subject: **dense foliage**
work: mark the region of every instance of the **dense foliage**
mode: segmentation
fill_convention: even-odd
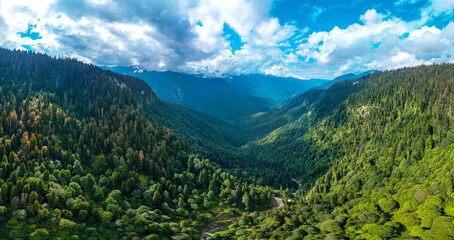
[[[454,66],[449,64],[423,66],[373,74],[363,78],[336,83],[313,101],[304,101],[304,110],[299,117],[291,112],[281,113],[294,119],[256,143],[257,147],[266,155],[275,154],[268,161],[275,161],[278,150],[282,152],[280,163],[290,162],[288,169],[306,185],[298,197],[286,196],[294,201],[281,208],[261,217],[246,216],[227,230],[216,234],[213,239],[383,239],[397,238],[418,239],[454,239],[453,163],[454,159],[454,119],[452,107],[454,100]],[[307,94],[300,99],[309,99]]]
[[[452,108],[454,101],[454,65],[448,64],[416,67],[372,74],[358,79],[338,82],[325,90],[316,90],[304,93],[287,105],[267,113],[243,119],[239,127],[191,110],[158,100],[152,90],[141,80],[108,71],[70,59],[55,59],[41,54],[0,49],[0,224],[0,238],[125,239],[200,239],[202,229],[225,210],[231,217],[243,215],[227,229],[216,233],[212,239],[388,239],[393,238],[454,239],[454,129],[454,116]],[[269,212],[256,212],[270,208],[272,189],[263,185],[281,187],[280,196],[286,199],[286,205]],[[212,157],[213,163],[204,158]]]
[[[248,132],[243,129],[243,127],[224,122],[208,115],[170,103],[159,101],[154,101],[150,104],[146,104],[140,107],[140,110],[143,115],[155,122],[168,127],[189,144],[194,151],[211,160],[217,167],[235,172],[235,176],[239,177],[241,181],[253,181],[263,185],[273,186],[274,188],[293,186],[297,186],[288,175],[282,174],[283,167],[273,168],[269,167],[262,161],[257,161],[257,157],[252,151],[243,151],[242,146],[247,143],[249,139]]]
[[[268,207],[272,193],[270,188],[259,187],[253,182],[244,182],[233,175],[216,168],[207,160],[192,154],[188,146],[167,128],[152,123],[139,112],[141,107],[155,104],[159,101],[149,87],[138,79],[117,74],[70,59],[55,59],[41,54],[0,49],[0,208],[0,238],[18,238],[41,239],[53,238],[74,239],[136,239],[191,239],[200,238],[200,229],[213,218],[214,210],[220,208],[233,208],[232,212],[251,211]]]

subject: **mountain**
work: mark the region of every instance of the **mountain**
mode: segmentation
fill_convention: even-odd
[[[142,114],[152,121],[158,124],[169,128],[183,140],[191,145],[191,149],[195,152],[209,158],[222,166],[230,168],[243,161],[237,152],[237,148],[243,145],[247,141],[241,137],[242,132],[240,131],[238,126],[223,121],[204,113],[158,99],[154,92],[146,83],[139,79],[133,78],[125,78],[128,79],[134,79],[135,86],[130,87],[122,83],[118,82],[118,78],[114,80],[114,84],[122,88],[127,87],[133,91],[133,95],[143,100],[143,93],[153,100],[146,100],[146,104],[139,102],[138,106]],[[120,73],[114,75],[123,77]]]
[[[108,68],[104,68],[117,72],[137,77],[148,83],[156,93],[159,98],[165,101],[182,105],[193,109],[207,113],[221,119],[233,121],[239,117],[252,115],[261,112],[266,112],[277,106],[284,100],[309,89],[327,82],[326,80],[303,80],[292,78],[285,78],[261,75],[250,75],[232,76],[224,78],[208,78],[173,72],[165,72],[143,71],[133,67],[114,67]]]
[[[321,94],[326,94],[326,90],[335,83],[349,79],[356,79],[378,72],[376,71],[369,71],[359,74],[354,74],[352,73],[343,75],[317,87],[312,88],[305,92],[292,98],[286,100],[284,105],[278,108],[272,110],[266,113],[257,114],[247,117],[241,118],[240,124],[244,126],[244,129],[250,130],[246,133],[242,133],[249,137],[249,140],[253,140],[254,137],[263,137],[265,134],[277,129],[284,125],[296,120],[303,114],[305,113],[310,105],[319,98]],[[346,91],[341,94],[348,93],[348,91]]]
[[[267,98],[272,99],[274,104],[277,105],[281,104],[281,102],[293,96],[298,95],[304,92],[313,87],[321,85],[329,81],[328,80],[318,79],[303,80],[294,78],[290,78],[278,77],[270,75],[264,75],[253,74],[249,75],[232,76],[229,78],[225,78],[228,82],[245,92],[249,95],[263,97]]]
[[[333,79],[334,80],[326,80],[326,82],[320,85],[311,88],[306,91],[325,90],[327,89],[335,83],[341,81],[349,79],[356,79],[379,71],[375,70],[371,70],[358,74],[351,73],[343,75],[342,75]],[[299,94],[297,95],[292,97],[284,100],[283,102],[282,100],[281,107],[290,103],[299,96]]]
[[[131,67],[117,67],[113,68],[107,68],[113,71],[134,76],[144,80],[155,92],[160,99],[173,103],[181,105],[200,111],[204,112],[221,119],[228,120],[233,120],[238,117],[251,115],[258,112],[265,112],[271,110],[272,106],[272,101],[268,98],[257,96],[252,96],[231,84],[224,79],[218,78],[206,78],[185,74],[173,72],[163,72],[143,71],[139,72]]]
[[[242,118],[233,124],[200,112],[160,100],[146,83],[137,78],[109,71],[71,59],[58,59],[37,53],[0,49],[0,223],[0,237],[10,239],[200,239],[202,231],[213,223],[230,226],[215,233],[212,239],[454,239],[454,113],[454,64],[422,66],[368,74],[356,79],[337,81],[326,89],[317,89],[304,92],[287,104],[268,112]],[[275,194],[283,198],[284,206],[272,209],[271,197]]]
[[[371,74],[357,79],[337,82],[327,89],[305,92],[283,109],[258,116],[250,124],[269,126],[269,132],[247,144],[244,148],[256,154],[265,168],[280,168],[283,175],[292,176],[302,184],[300,190],[293,196],[288,190],[280,193],[290,201],[286,207],[262,216],[247,215],[226,230],[216,233],[211,239],[454,239],[454,187],[452,166],[454,158],[454,115],[452,109],[454,102],[454,64],[443,64],[408,68]]]
[[[249,141],[254,140],[265,136],[271,132],[285,125],[293,122],[297,120],[305,113],[307,112],[309,106],[321,96],[324,92],[323,90],[312,90],[304,93],[296,97],[289,103],[280,107],[265,113],[256,114],[249,117],[241,118],[240,125],[244,126],[245,131],[242,135],[246,136]]]
[[[342,75],[334,79],[319,86],[313,88],[310,90],[323,90],[327,89],[335,83],[341,81],[349,79],[355,79],[374,73],[379,72],[376,70],[371,70],[358,74],[351,73],[343,75]]]
[[[249,178],[245,181],[215,166],[192,150],[190,146],[167,127],[154,123],[152,119],[163,122],[179,118],[180,124],[195,125],[207,142],[211,141],[209,134],[216,131],[213,124],[226,125],[205,115],[160,101],[146,83],[139,79],[109,71],[71,59],[57,59],[42,54],[22,51],[12,51],[0,48],[0,206],[1,238],[10,239],[200,239],[202,231],[218,212],[229,208],[229,214],[237,217],[240,213],[266,209],[271,206],[272,189],[257,185],[257,179]],[[194,131],[188,126],[187,131]]]

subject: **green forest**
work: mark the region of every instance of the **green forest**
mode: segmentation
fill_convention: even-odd
[[[230,221],[212,234],[210,239],[454,239],[454,113],[454,64],[422,66],[374,73],[355,79],[336,82],[326,90],[317,89],[300,94],[288,104],[268,112],[243,118],[237,122],[225,122],[200,112],[159,100],[151,88],[140,79],[116,73],[70,58],[56,58],[33,52],[0,49],[0,239],[200,239],[210,226],[221,218]],[[285,200],[283,206],[276,205],[276,198]]]
[[[295,195],[283,195],[292,201],[283,207],[263,216],[244,215],[241,220],[230,226],[228,230],[216,233],[212,239],[454,239],[453,163],[454,159],[454,118],[452,109],[454,101],[454,64],[443,64],[376,73],[359,79],[340,82],[323,92],[309,92],[302,95],[291,104],[259,118],[247,120],[261,128],[277,125],[276,121],[281,121],[280,127],[250,144],[251,151],[255,151],[272,166],[287,165],[283,173],[298,176],[302,186]]]
[[[0,116],[0,186],[0,239],[190,239],[201,238],[200,229],[213,218],[213,210],[220,207],[228,209],[232,215],[267,208],[271,203],[271,188],[259,186],[254,182],[242,181],[230,173],[215,167],[206,159],[192,152],[187,144],[176,136],[170,129],[151,122],[139,112],[140,106],[158,101],[151,89],[143,82],[137,79],[114,73],[70,59],[56,59],[40,54],[0,49],[0,108],[2,112]]]

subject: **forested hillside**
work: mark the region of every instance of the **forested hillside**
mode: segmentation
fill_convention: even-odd
[[[368,71],[358,74],[351,73],[339,76],[332,80],[319,86],[317,86],[313,88],[310,89],[313,90],[325,90],[327,89],[335,83],[340,81],[356,79],[361,77],[364,76],[368,75],[372,73],[378,72],[380,71],[375,70],[371,70],[369,71]]]
[[[153,108],[159,101],[151,89],[141,80],[108,71],[70,59],[57,59],[35,53],[0,49],[0,207],[0,239],[119,239],[200,239],[200,231],[213,217],[215,209],[228,208],[231,214],[267,208],[270,203],[271,189],[257,186],[254,181],[246,182],[213,166],[209,161],[193,154],[191,148],[168,128],[151,122],[139,110]]]
[[[393,238],[454,239],[454,201],[453,197],[454,125],[454,64],[425,66],[375,73],[356,79],[337,82],[327,89],[306,92],[284,106],[269,112],[242,119],[241,125],[233,125],[193,110],[159,100],[148,85],[139,79],[111,72],[70,59],[58,59],[35,53],[0,49],[0,223],[0,238],[127,239],[200,239],[202,229],[221,213],[229,217],[242,216],[227,229],[214,234],[213,239],[388,239]],[[263,214],[252,211],[270,209],[273,191],[286,199],[285,206]]]
[[[235,86],[231,84],[223,78],[208,78],[195,76],[182,73],[170,72],[138,71],[132,67],[115,67],[109,68],[105,68],[116,72],[137,77],[145,81],[155,92],[160,99],[172,103],[177,104],[206,113],[223,120],[234,120],[239,117],[251,115],[258,112],[265,112],[271,110],[274,103],[272,99],[265,96],[257,95],[253,95],[246,91],[241,87]]]
[[[454,201],[453,197],[454,123],[453,109],[454,99],[454,64],[444,64],[409,68],[372,74],[363,78],[336,83],[326,91],[319,92],[314,100],[308,93],[300,96],[286,112],[273,113],[289,122],[252,144],[251,148],[274,166],[288,164],[285,172],[297,177],[303,185],[302,191],[294,197],[284,192],[292,202],[282,208],[260,217],[246,216],[227,230],[216,234],[213,239],[389,239],[393,238],[416,239],[454,239]]]
[[[269,75],[260,75],[256,74],[233,76],[226,76],[225,78],[205,77],[167,71],[165,72],[148,71],[134,67],[103,67],[107,69],[120,73],[137,77],[145,81],[156,93],[159,99],[184,106],[207,113],[213,116],[224,120],[236,122],[237,118],[251,115],[261,112],[266,112],[282,104],[283,101],[293,97],[306,91],[311,88],[319,86],[330,81],[321,79],[316,79],[304,80],[293,78],[276,77]]]
[[[278,77],[270,75],[248,74],[250,75],[245,75],[233,76],[226,78],[226,81],[241,89],[249,95],[265,97],[274,101],[273,102],[274,106],[279,106],[285,100],[300,94],[314,87],[316,87],[328,82],[330,80],[320,79],[312,79],[302,80],[297,78],[285,77]]]

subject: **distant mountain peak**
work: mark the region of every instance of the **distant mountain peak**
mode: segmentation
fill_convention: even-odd
[[[130,67],[133,69],[133,72],[139,74],[146,70],[146,68],[142,66],[138,65],[134,65]]]

